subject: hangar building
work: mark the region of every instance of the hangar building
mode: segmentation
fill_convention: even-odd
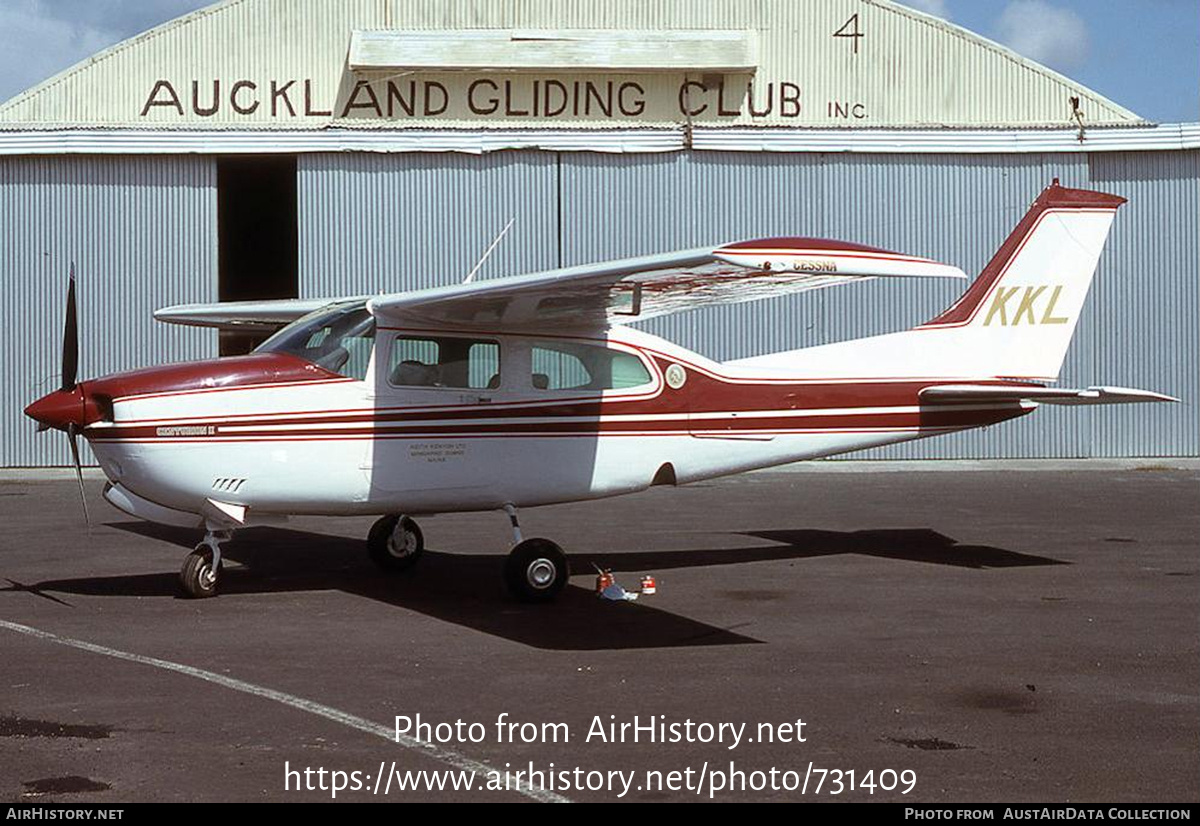
[[[479,278],[771,235],[814,235],[882,246],[979,270],[1050,179],[1125,195],[1061,381],[1136,386],[1180,396],[1183,404],[1041,411],[1034,420],[862,454],[874,457],[981,457],[1197,456],[1200,452],[1200,301],[1200,124],[1154,124],[1073,81],[961,28],[885,0],[728,0],[225,0],[110,48],[0,106],[0,276],[9,367],[0,380],[0,466],[69,464],[64,439],[38,438],[21,408],[56,383],[67,269],[76,262],[81,297],[82,376],[239,350],[248,341],[154,323],[151,311],[169,304],[263,297],[314,297],[420,288],[460,281],[504,226],[516,221]],[[939,281],[912,285],[875,282],[776,301],[710,309],[646,323],[646,329],[721,360],[905,328],[937,314],[962,288]]]

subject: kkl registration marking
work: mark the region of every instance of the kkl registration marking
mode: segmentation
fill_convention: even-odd
[[[1040,322],[1035,314],[1035,308],[1039,306],[1039,301],[1049,286],[1016,286],[1009,288],[999,287],[985,318],[984,326],[990,326],[995,319],[1002,326],[1018,326],[1024,317],[1027,324],[1055,325],[1067,323],[1069,319],[1053,315],[1063,289],[1062,285],[1056,285],[1043,303],[1044,309],[1040,316]],[[1011,305],[1008,302],[1024,290],[1019,299]],[[1015,308],[1015,313],[1010,318],[1008,311]]]

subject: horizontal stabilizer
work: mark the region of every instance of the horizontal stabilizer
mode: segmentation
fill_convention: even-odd
[[[1084,389],[1037,386],[959,384],[928,387],[919,393],[922,403],[959,403],[989,401],[1032,401],[1040,403],[1063,405],[1090,405],[1155,402],[1179,402],[1177,398],[1145,390],[1119,387],[1095,386]]]

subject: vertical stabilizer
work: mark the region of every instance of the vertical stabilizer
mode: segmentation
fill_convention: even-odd
[[[1062,187],[1056,179],[1038,198],[961,298],[937,317],[911,330],[740,360],[731,364],[742,367],[786,369],[815,377],[948,378],[958,377],[1057,380],[1116,212],[1125,199],[1111,194]]]
[[[1116,211],[1125,199],[1109,194],[1061,187],[1056,181],[1042,193],[966,293],[946,311],[917,329],[921,331],[959,329],[955,344],[969,349],[997,375],[1052,379],[1058,377]]]

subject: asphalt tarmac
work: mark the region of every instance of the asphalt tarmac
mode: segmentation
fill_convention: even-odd
[[[575,577],[556,605],[528,607],[507,597],[499,573],[510,533],[503,513],[422,519],[428,551],[416,570],[394,577],[376,572],[361,545],[371,520],[297,519],[284,528],[244,530],[230,545],[219,597],[199,601],[180,598],[176,574],[197,534],[134,522],[100,501],[100,480],[87,480],[95,526],[88,534],[70,477],[0,476],[0,800],[29,802],[288,801],[337,801],[774,800],[965,802],[1179,802],[1200,800],[1200,470],[1145,462],[1119,466],[981,465],[935,473],[936,465],[762,473],[612,500],[523,511],[525,534],[553,538],[571,553]],[[593,563],[610,569],[628,589],[653,573],[659,592],[628,604],[597,599]],[[395,717],[464,725],[420,732],[443,743],[395,742]],[[475,786],[454,791],[445,772],[465,772]],[[433,779],[448,788],[399,791],[399,785]],[[513,791],[532,763],[542,780]]]

